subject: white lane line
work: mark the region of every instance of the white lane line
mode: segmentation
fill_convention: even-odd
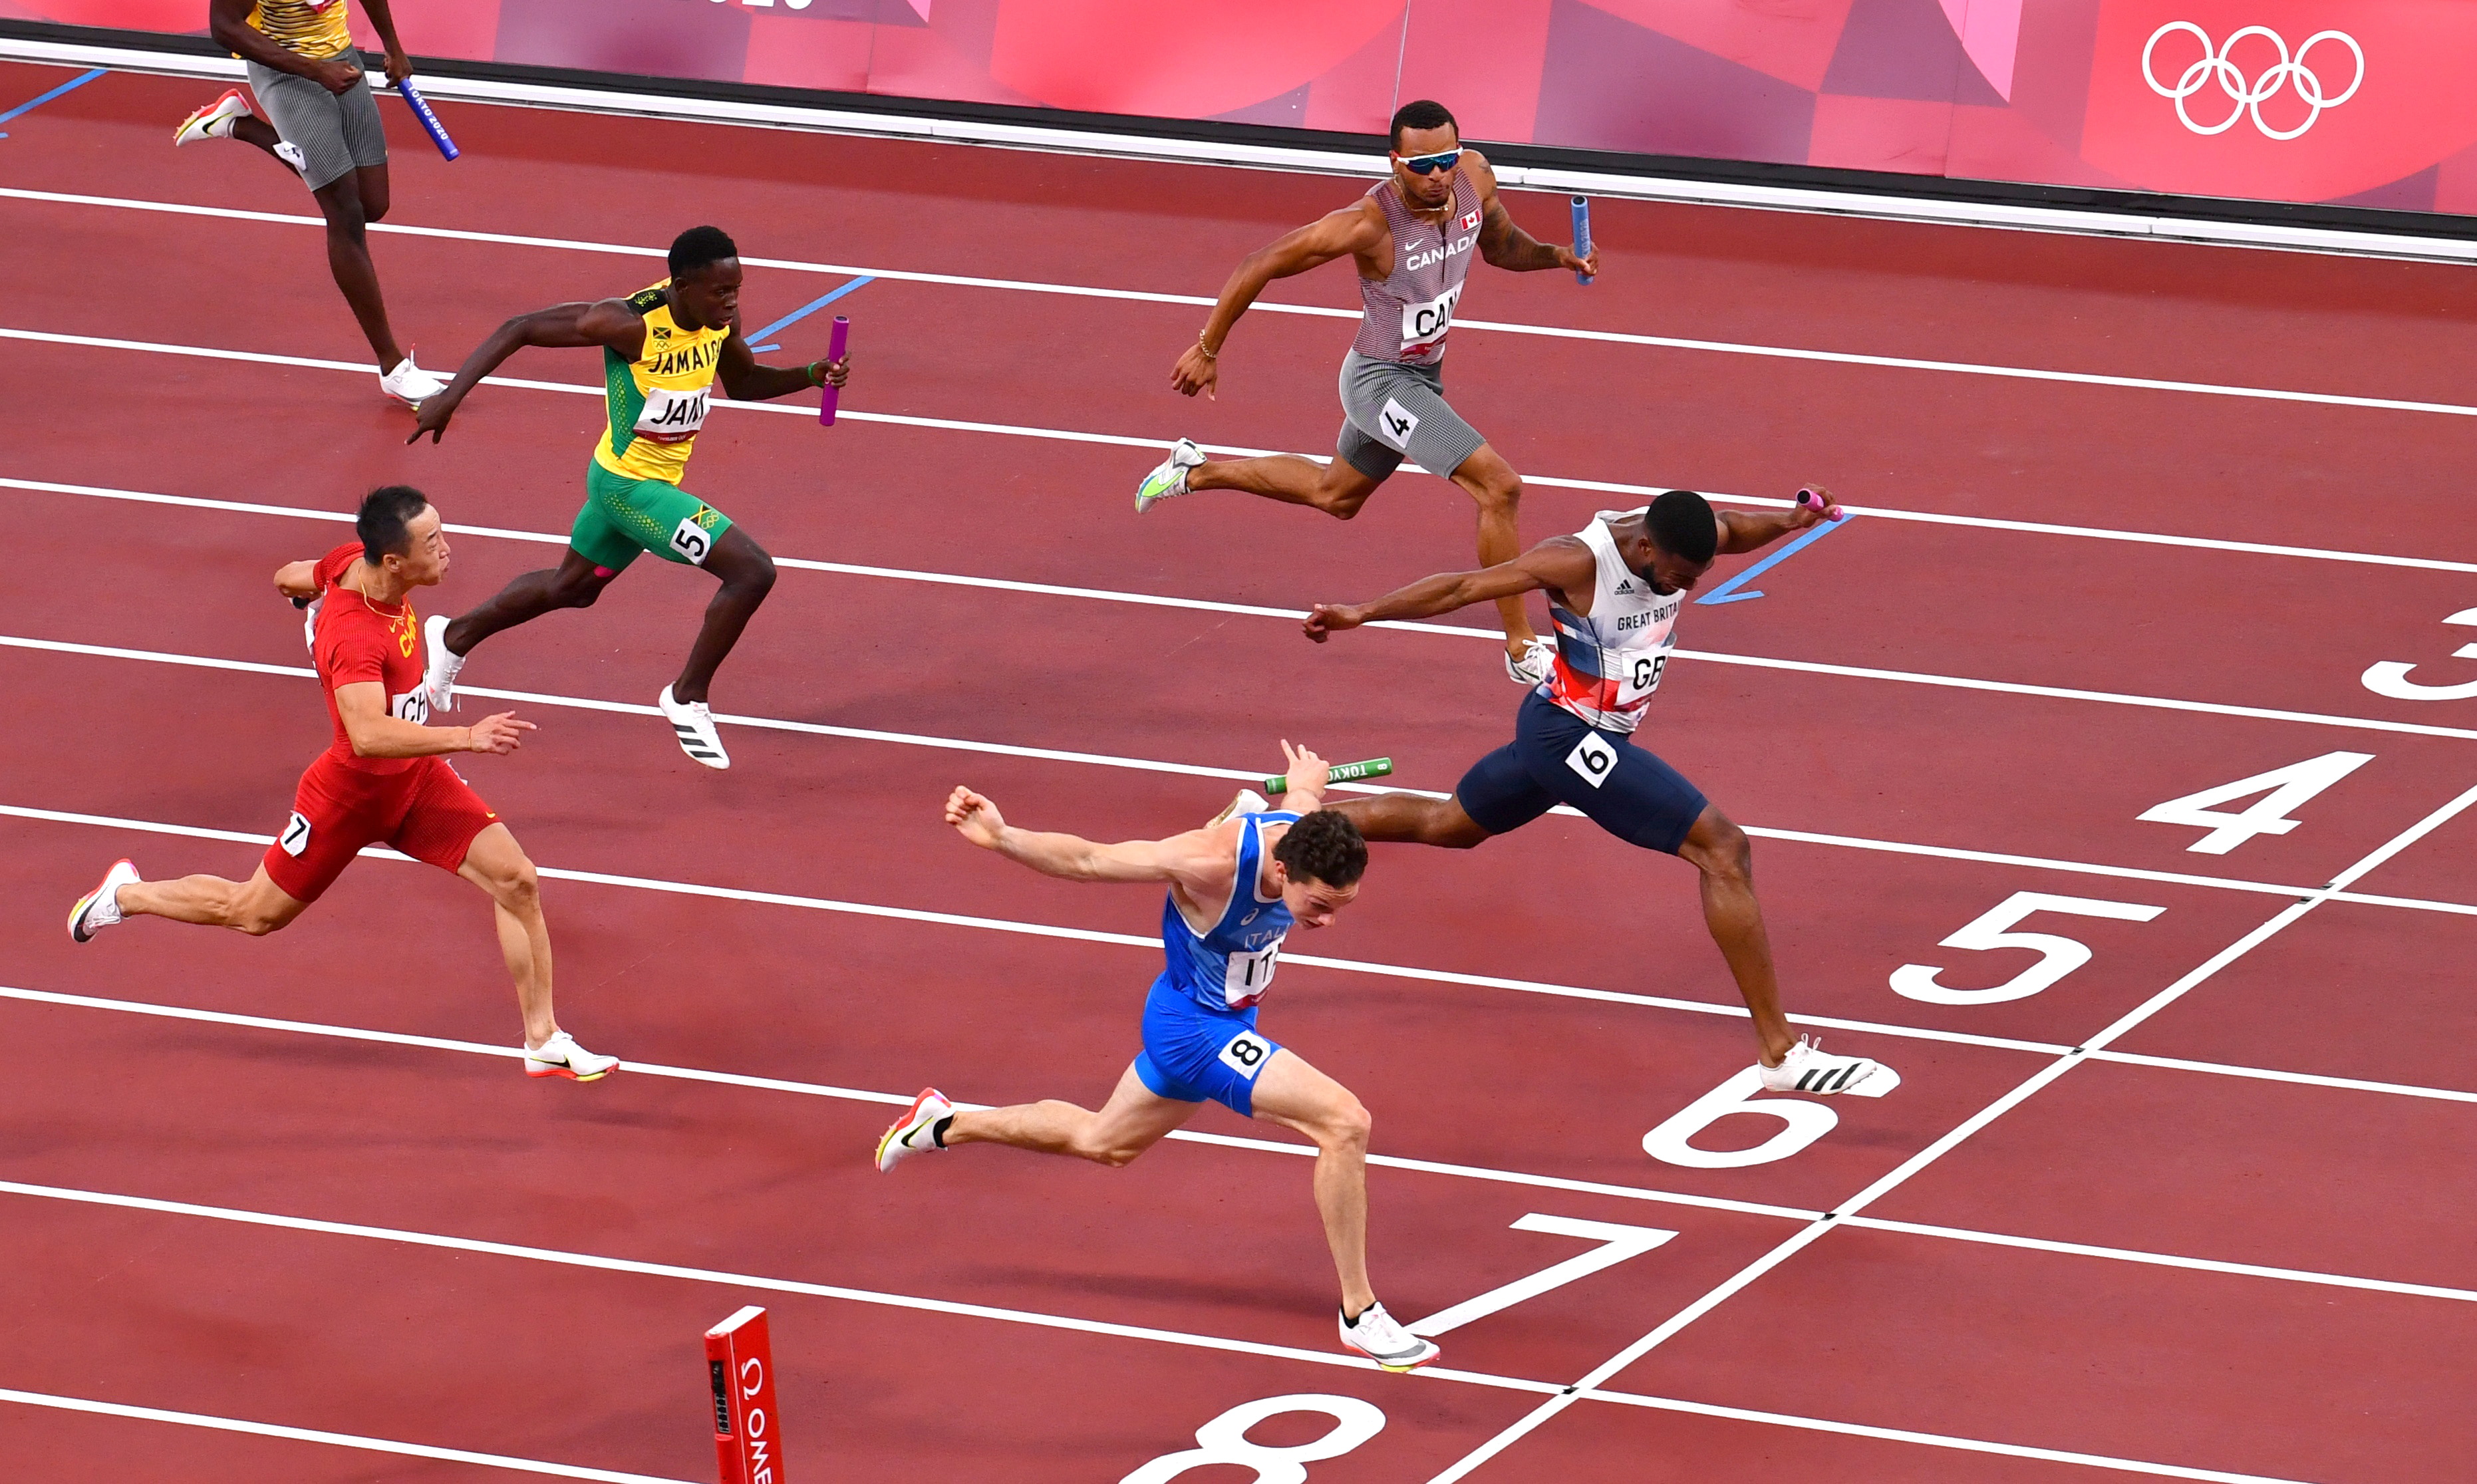
[[[2462,416],[2477,415],[2477,407],[2445,403],[1821,350],[1457,317],[1455,329],[1759,358],[2285,402]],[[789,271],[876,278],[941,286],[1210,308],[1213,297],[745,256],[743,264]],[[324,228],[321,217],[104,196],[0,188],[0,198],[163,213],[282,225]],[[665,248],[380,222],[369,226],[373,232],[440,239],[655,259],[665,257]],[[1267,313],[1356,320],[1359,311],[1258,300],[1255,310]]]
[[[1677,1413],[1995,1455],[2108,1469],[2160,1477],[2201,1481],[2205,1484],[2307,1484],[2287,1478],[2156,1463],[2097,1454],[2012,1444],[1999,1444],[1910,1430],[1802,1418],[1777,1413],[1658,1397],[1632,1393],[1594,1390],[1580,1395],[1587,1399]]]
[[[1994,693],[2455,740],[2477,740],[2477,729],[1984,679],[1884,668],[1678,648],[1672,658],[1729,666]],[[1199,599],[777,556],[777,566],[864,577],[1297,621],[1307,616],[1305,611]],[[255,514],[283,514],[334,522],[351,518],[341,515],[0,477],[0,488],[108,497]],[[1494,631],[1407,620],[1384,620],[1367,627],[1502,642]],[[566,542],[563,535],[448,523],[449,533],[547,544]]]
[[[2224,1261],[1858,1216],[1844,1223],[1891,1232],[2228,1274],[2477,1302],[2477,1291]],[[0,985],[0,1000],[5,1000],[511,1059],[522,1051],[497,1044]],[[1820,1211],[1370,1153],[1370,1166],[1480,1181],[1804,1221],[1820,1220]],[[893,1107],[909,1106],[908,1095],[629,1060],[625,1069],[636,1074]],[[1313,1145],[1178,1129],[1172,1140],[1294,1157],[1314,1157]],[[2362,1091],[2431,1097],[2439,1090],[2300,1078]],[[2177,1069],[2241,1076],[2288,1076],[2205,1063],[2181,1063]],[[988,1106],[958,1100],[958,1108],[977,1109]],[[2467,1100],[2470,1094],[2439,1094]]]
[[[2329,1075],[2239,1067],[2098,1048],[2088,1053],[2090,1060],[2170,1070],[2202,1070],[2220,1074],[2329,1089],[2364,1092],[2477,1104],[2477,1093]],[[2347,893],[2335,893],[2331,900],[2349,900]]]
[[[898,1294],[401,1229],[11,1181],[0,1181],[1,1194],[326,1235],[340,1236],[642,1276],[654,1276],[961,1318],[984,1320],[1382,1373],[1372,1361],[1347,1354]],[[1417,1373],[1433,1378],[1530,1393],[1550,1393],[1559,1389],[1548,1383],[1486,1373],[1430,1367]]]
[[[2058,1254],[2125,1262],[2249,1278],[2265,1279],[2455,1301],[2477,1302],[2477,1291],[2441,1286],[2365,1278],[2287,1268],[2175,1256],[2113,1246],[2089,1245],[1859,1216],[1845,1219],[1843,1224],[1867,1229]]]
[[[538,873],[549,879],[699,897],[1138,948],[1157,954],[1161,946],[1158,936],[1141,936],[594,871],[538,865]],[[1428,983],[1488,989],[1743,1019],[1749,1013],[1739,1005],[1628,994],[1496,976],[1301,954],[1285,956],[1286,964]],[[1798,1024],[2051,1056],[2066,1049],[2061,1045],[1911,1026],[1800,1014],[1795,1019]],[[0,817],[266,845],[271,836],[0,804]],[[410,863],[412,858],[374,845],[360,852],[366,858]]]
[[[689,1484],[669,1478],[251,1421],[17,1390],[0,1388],[1,1402],[334,1446],[364,1451],[615,1484]]]
[[[2085,1043],[2051,1063],[1817,1220],[1808,1225],[1588,1373],[1571,1389],[1552,1398],[1433,1477],[1428,1484],[1453,1484],[1558,1414],[1579,1395],[1598,1387],[1839,1224],[1845,1222],[2086,1060],[2089,1052],[2104,1048],[2336,895],[2339,892],[2477,803],[2477,788],[2472,786],[2340,873],[2329,885],[2269,918]]]
[[[1157,938],[921,911],[538,866],[542,876],[588,884],[959,926],[1157,950]],[[1342,971],[1735,1018],[1748,1014],[1741,1006],[1635,994],[1543,982],[1298,954],[1287,962]],[[2477,1101],[2477,1094],[2451,1090],[2086,1048],[2083,1053],[2094,1059],[2177,1070],[2452,1101]],[[273,836],[0,804],[0,817],[265,846]],[[1798,1023],[2055,1057],[2071,1050],[2064,1044],[1877,1022],[1798,1015]],[[831,1094],[889,1103],[908,1103],[908,1097],[833,1089]],[[375,845],[361,852],[366,858],[412,864],[412,858]],[[798,1092],[827,1091],[816,1085],[758,1080],[746,1084]],[[481,1044],[413,1038],[404,1044],[465,1050]],[[732,1076],[674,1068],[665,1074],[725,1082]],[[1780,1214],[1745,1203],[1713,1202],[1714,1208]],[[45,997],[45,992],[0,990],[0,996]],[[1703,1198],[1664,1194],[1660,1198],[1693,1204]],[[1305,1145],[1266,1144],[1286,1152],[1309,1153]],[[1399,1160],[1401,1169],[1452,1169]],[[1515,1180],[1530,1178],[1495,1170],[1488,1176]],[[306,1028],[291,1022],[269,1022],[273,1028]],[[514,1050],[484,1046],[493,1054],[515,1055]],[[1606,1193],[1622,1194],[1633,1187],[1610,1187]],[[93,1005],[110,1009],[120,1002],[97,1001]],[[2345,893],[2330,893],[2330,900],[2345,900]],[[88,1003],[72,995],[62,1003]],[[233,1023],[262,1023],[243,1017]]]
[[[1878,518],[2009,532],[2460,573],[2477,573],[2476,563],[2012,519],[1849,503],[1849,513]],[[370,367],[357,363],[163,343],[0,328],[0,338],[339,371],[366,377]],[[1166,440],[1009,424],[875,413],[846,409],[838,415],[843,419],[942,431],[957,431],[1141,449],[1157,453],[1167,446]],[[1664,486],[1526,474],[1527,485],[1569,489],[1649,500],[1664,490]],[[600,386],[491,375],[487,385],[569,394],[601,395]],[[714,406],[735,411],[806,416],[805,406],[720,399]],[[1790,508],[1794,499],[1702,490],[1711,500],[1763,508]],[[1205,452],[1231,457],[1255,457],[1286,451],[1204,442]],[[1329,463],[1329,454],[1299,454],[1316,463]],[[1416,463],[1404,463],[1404,472],[1428,473]]]
[[[522,1056],[521,1048],[465,1041],[5,986],[0,986],[0,999],[328,1038],[512,1059]],[[1366,1156],[1369,1166],[1485,1182],[1800,1220],[1814,1220],[1819,1212],[1776,1205],[1371,1153]],[[909,1106],[913,1096],[746,1074],[656,1064],[630,1058],[623,1069],[632,1074],[901,1108]],[[1175,1141],[1312,1159],[1317,1152],[1313,1145],[1178,1129],[1168,1136]],[[979,1109],[989,1106],[958,1100],[957,1108]]]
[[[641,1275],[656,1276],[1045,1327],[1354,1370],[1374,1370],[1372,1362],[1334,1353],[974,1305],[401,1230],[13,1182],[0,1182],[0,1193],[332,1235],[339,1235]],[[1584,1395],[1594,1401],[1715,1416],[1809,1430],[1885,1439],[1984,1453],[2094,1465],[2169,1477],[2203,1479],[2225,1484],[2291,1484],[2283,1480],[2181,1469],[2164,1465],[1794,1416],[1724,1408],[1625,1392],[1594,1391]],[[1417,1378],[1539,1395],[1560,1391],[1550,1383],[1430,1366],[1411,1374]],[[0,1393],[0,1398],[181,1421],[194,1414],[164,1414],[29,1393]],[[675,1484],[634,1474],[580,1473],[575,1476],[614,1480],[621,1484]],[[310,1435],[310,1441],[353,1443],[343,1434]],[[258,1431],[266,1424],[239,1424],[235,1430]],[[203,1420],[211,1426],[227,1420]]]
[[[2320,889],[2230,878],[1743,824],[1750,837],[1800,843],[2157,883],[2302,898]],[[1256,771],[826,724],[721,713],[716,719],[724,724],[847,740],[1245,782],[1262,776]],[[0,647],[306,679],[315,678],[311,668],[0,635]],[[606,714],[654,717],[659,709],[651,705],[481,687],[460,687],[460,693],[489,699]],[[2477,917],[2477,905],[2341,892],[2335,899],[2362,904]],[[1339,783],[1333,792],[1371,794],[1395,792],[1443,799],[1448,793],[1401,786]],[[1580,812],[1560,804],[1551,812],[1580,818]]]

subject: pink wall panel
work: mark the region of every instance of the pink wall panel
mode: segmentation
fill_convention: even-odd
[[[1454,109],[1473,140],[2212,195],[2471,213],[2477,201],[2477,0],[398,0],[404,39],[414,54],[898,96],[1375,133],[1401,100],[1432,95]],[[0,12],[84,25],[197,34],[205,28],[206,0],[0,0]]]

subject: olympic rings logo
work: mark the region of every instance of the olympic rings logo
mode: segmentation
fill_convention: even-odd
[[[2206,32],[2189,21],[2176,21],[2161,26],[2150,38],[2142,53],[2143,79],[2154,92],[2174,102],[2179,119],[2192,133],[2207,136],[2221,135],[2250,112],[2255,126],[2265,138],[2283,141],[2300,137],[2315,123],[2324,110],[2344,104],[2357,93],[2366,74],[2364,51],[2355,38],[2336,29],[2313,34],[2291,57],[2284,38],[2266,26],[2248,26],[2232,33],[2223,46],[2215,46]],[[2346,88],[2335,95],[2325,95],[2319,76],[2306,63],[2310,52],[2324,41],[2344,45],[2354,58],[2355,73]],[[2162,84],[2153,67],[2153,52],[2164,38],[2177,32],[2189,33],[2201,44],[2203,56],[2185,69],[2172,87]],[[2291,84],[2310,111],[2302,122],[2286,131],[2275,128],[2263,117],[2262,105]],[[2250,82],[2229,58],[2242,39],[2259,37],[2277,47],[2279,61]],[[2230,114],[2214,124],[2198,123],[2188,111],[2187,101],[2213,82],[2233,104]]]

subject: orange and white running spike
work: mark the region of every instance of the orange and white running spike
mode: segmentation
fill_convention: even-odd
[[[229,89],[213,102],[191,113],[175,131],[176,147],[203,139],[228,138],[236,121],[240,118],[253,115],[250,107],[240,89]]]

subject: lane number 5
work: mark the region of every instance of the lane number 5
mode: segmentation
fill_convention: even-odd
[[[2089,961],[2093,950],[2078,941],[2052,934],[2008,931],[2024,918],[2039,912],[2139,922],[2151,921],[2165,910],[2162,907],[2030,892],[2018,892],[1940,942],[1941,946],[1979,950],[2020,948],[2039,952],[2040,959],[2005,982],[1982,989],[1954,989],[1938,983],[1939,967],[1909,963],[1893,970],[1889,979],[1894,992],[1913,1000],[1946,1005],[1985,1005],[2035,996]]]

